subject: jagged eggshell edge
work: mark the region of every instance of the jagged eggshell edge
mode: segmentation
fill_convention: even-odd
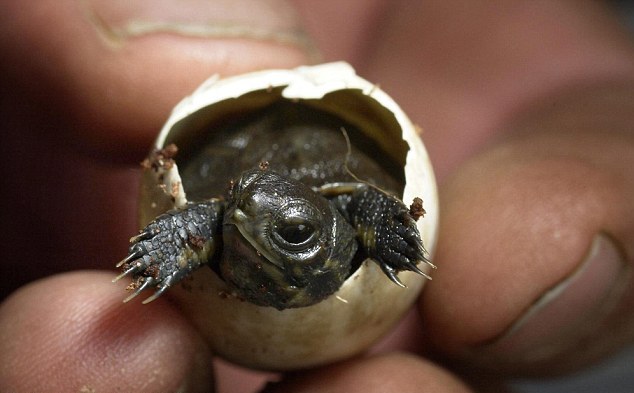
[[[408,288],[400,288],[388,280],[376,263],[368,260],[351,276],[335,294],[313,306],[280,311],[270,307],[260,307],[236,298],[220,279],[209,269],[199,269],[185,288],[173,288],[169,293],[207,340],[215,353],[231,361],[248,367],[269,370],[288,370],[305,368],[333,362],[361,352],[389,331],[412,305],[424,285],[424,278],[411,272],[402,272],[398,275]],[[221,103],[231,103],[232,110],[243,105],[246,111],[267,99],[267,93],[275,92],[275,99],[304,100],[336,113],[362,127],[372,128],[376,122],[388,125],[377,131],[384,147],[391,151],[401,137],[409,147],[396,154],[404,155],[405,177],[404,202],[409,203],[416,197],[422,197],[427,214],[417,222],[428,252],[432,255],[435,247],[438,219],[438,203],[435,179],[430,161],[419,135],[420,131],[393,100],[377,86],[357,76],[350,65],[339,62],[287,70],[266,70],[223,79],[212,77],[176,106],[155,142],[155,148],[160,149],[193,129],[200,129],[200,123],[215,115]],[[166,210],[184,205],[187,200],[178,172],[178,166],[157,171],[145,170],[142,178],[140,212],[140,225],[144,225]],[[242,97],[251,97],[242,104]]]

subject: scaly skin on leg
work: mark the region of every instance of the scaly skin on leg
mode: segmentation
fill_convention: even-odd
[[[194,270],[210,261],[218,248],[218,242],[216,238],[222,221],[222,213],[225,205],[218,199],[212,199],[204,202],[188,204],[184,209],[170,211],[158,217],[144,228],[139,235],[132,237],[128,256],[116,266],[123,266],[123,273],[114,279],[116,281],[131,274],[133,278],[132,288],[137,289],[124,301],[129,301],[147,288],[154,287],[158,288],[155,294],[143,301],[145,305],[158,297],[170,287],[188,275]]]
[[[335,183],[322,186],[319,190],[324,196],[333,198],[333,201],[356,230],[360,247],[368,256],[376,261],[390,280],[400,286],[404,286],[397,276],[399,271],[407,270],[415,272],[431,279],[428,275],[418,268],[418,263],[422,262],[434,267],[427,258],[420,234],[416,226],[416,217],[411,214],[409,208],[400,200],[394,196],[373,186],[361,183]]]

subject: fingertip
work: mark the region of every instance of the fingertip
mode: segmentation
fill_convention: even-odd
[[[59,275],[38,281],[21,288],[6,300],[0,309],[0,390],[16,392],[55,391],[115,391],[142,391],[146,392],[185,391],[208,391],[212,385],[210,356],[201,340],[167,302],[156,302],[150,307],[134,303],[124,305],[122,288],[110,282],[111,274],[102,272],[77,272]]]
[[[317,370],[304,372],[290,377],[277,383],[267,385],[264,391],[268,393],[283,392],[309,393],[314,392],[344,392],[348,393],[359,392],[367,393],[380,392],[398,392],[403,393],[412,392],[467,393],[471,391],[464,383],[447,371],[421,358],[406,353],[392,353],[343,362]]]

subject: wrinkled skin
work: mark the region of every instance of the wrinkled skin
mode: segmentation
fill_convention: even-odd
[[[209,391],[211,361],[197,335],[165,298],[147,307],[136,304],[121,307],[121,286],[110,285],[111,271],[68,271],[82,269],[109,269],[126,246],[128,233],[134,233],[137,165],[172,106],[212,73],[230,75],[263,68],[291,67],[314,60],[317,48],[325,59],[348,59],[363,77],[380,83],[421,126],[439,177],[442,209],[440,239],[434,262],[439,268],[417,306],[423,321],[412,316],[379,349],[385,353],[291,376],[275,388],[279,391],[403,391],[468,392],[462,380],[497,391],[505,376],[520,374],[544,375],[578,369],[632,340],[634,288],[628,275],[634,253],[634,134],[634,52],[632,42],[604,3],[585,1],[431,1],[419,3],[378,1],[292,1],[302,19],[294,21],[281,1],[270,1],[275,12],[233,2],[169,2],[153,2],[150,11],[123,10],[124,1],[6,2],[0,7],[3,187],[2,287],[6,295],[20,286],[0,307],[0,391],[142,391],[146,392]],[[216,30],[210,38],[157,30],[125,37],[125,20],[176,21],[177,25],[154,23],[150,27],[213,23],[215,19],[286,33],[302,26],[314,40],[314,46],[280,33],[277,41],[258,34],[227,38]],[[248,391],[260,382],[258,374],[219,367],[220,392]],[[498,340],[512,326],[521,326],[516,336]],[[490,379],[483,370],[494,368],[498,373]],[[443,366],[428,360],[444,358]],[[550,301],[557,289],[567,289]]]

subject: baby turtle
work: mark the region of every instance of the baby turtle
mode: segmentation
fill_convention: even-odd
[[[145,289],[156,291],[145,303],[169,289],[170,301],[196,329],[214,355],[249,368],[276,371],[296,370],[331,363],[361,353],[391,330],[416,301],[425,283],[425,277],[405,270],[428,272],[429,264],[421,238],[428,252],[433,254],[438,226],[438,199],[432,166],[417,128],[392,98],[374,84],[358,76],[350,65],[339,62],[285,70],[265,70],[224,78],[212,77],[176,106],[157,137],[141,175],[139,213],[140,235],[133,237],[129,255],[122,262],[123,276],[132,276],[131,299]],[[414,221],[424,213],[421,198],[429,212],[414,225]],[[402,200],[413,203],[408,210]]]
[[[282,309],[310,306],[333,294],[367,257],[378,263],[388,279],[403,287],[397,273],[406,269],[428,277],[417,265],[423,263],[430,265],[415,221],[424,212],[419,199],[409,208],[399,198],[397,189],[402,189],[402,171],[355,126],[325,112],[294,101],[279,101],[246,116],[231,120],[180,149],[178,163],[190,203],[160,215],[132,238],[128,256],[117,265],[124,269],[117,279],[131,275],[135,291],[126,301],[147,289],[156,290],[144,303],[150,302],[203,266],[208,266],[224,280],[237,296],[254,304]],[[148,170],[158,170],[173,165],[177,149],[173,145],[153,152],[145,163]],[[354,144],[345,143],[349,135]]]

